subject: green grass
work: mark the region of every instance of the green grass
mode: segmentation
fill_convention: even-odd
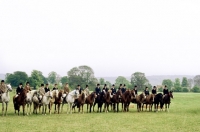
[[[43,131],[48,131],[52,132],[59,131],[57,132],[63,131],[67,131],[71,132],[75,131],[88,132],[88,131],[95,132],[101,131],[103,132],[108,131],[106,132],[115,131],[134,132],[132,131],[146,132],[150,131],[161,132],[159,131],[165,132],[169,131],[176,132],[187,132],[200,131],[200,94],[190,93],[174,93],[174,98],[172,101],[169,112],[160,111],[156,113],[154,112],[142,112],[138,113],[136,110],[136,107],[130,108],[130,112],[125,113],[123,112],[116,113],[112,112],[106,113],[86,113],[86,108],[84,109],[85,113],[84,114],[74,113],[71,116],[66,114],[67,105],[64,106],[64,111],[62,114],[42,115],[37,115],[33,114],[29,116],[22,116],[22,114],[19,116],[15,115],[14,112],[12,101],[10,102],[8,110],[8,115],[5,117],[0,117],[0,132],[12,132]]]

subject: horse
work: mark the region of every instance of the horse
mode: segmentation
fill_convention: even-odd
[[[20,111],[20,106],[22,106],[23,111],[23,115],[25,115],[25,111],[26,99],[27,95],[26,97],[27,91],[26,89],[23,89],[21,93],[16,97],[14,95],[13,100],[13,101],[15,112],[16,115],[16,109],[18,112],[18,116]]]
[[[58,115],[60,112],[60,104],[61,104],[63,100],[62,99],[63,94],[63,90],[60,90],[58,94],[58,98],[55,98],[55,103],[54,101],[55,106],[55,110],[54,113],[56,113],[56,105],[58,110]]]
[[[83,114],[84,112],[83,111],[83,107],[85,103],[86,97],[86,91],[82,91],[82,92],[78,98],[77,103],[77,105],[79,113],[80,113],[80,108],[82,111]]]
[[[113,109],[115,113],[117,111],[118,112],[119,110],[119,102],[120,102],[119,98],[121,98],[122,94],[121,90],[119,89],[116,93],[116,95],[115,93],[111,99],[112,105],[113,103]],[[117,110],[115,109],[117,108]]]
[[[58,98],[59,91],[58,90],[54,90],[50,92],[52,92],[52,97],[49,104],[49,114],[51,114],[51,109],[53,104],[55,103],[56,99],[57,98]],[[55,111],[54,113],[56,113]],[[56,107],[56,106],[55,105],[55,107]]]
[[[143,91],[141,94],[135,97],[136,98],[132,100],[132,102],[137,104],[137,109],[139,113],[141,111],[141,107],[144,101],[145,97],[145,95]]]
[[[145,103],[146,105],[146,112],[147,110],[147,105],[149,105],[149,111],[152,111],[152,107],[154,98],[154,96],[155,95],[151,94],[147,96],[142,105],[142,110],[143,112],[143,107]]]
[[[104,98],[103,97],[104,101],[104,111],[107,112],[109,111],[109,107],[111,96],[111,92],[113,91],[109,90],[108,91],[107,93],[106,91]]]
[[[67,113],[68,115],[69,113],[69,109],[71,114],[72,114],[72,106],[75,100],[75,99],[79,97],[79,90],[77,89],[72,91],[67,95],[66,100],[68,104]]]
[[[6,115],[7,117],[7,110],[10,99],[10,96],[8,92],[11,92],[12,90],[12,88],[10,84],[6,85],[5,93],[2,94],[0,99],[0,103],[2,103],[2,116]],[[4,104],[6,104],[5,113],[4,112]]]
[[[164,95],[164,97],[161,104],[161,110],[165,104],[165,111],[168,111],[169,113],[169,108],[171,101],[171,97],[173,100],[173,91],[170,91],[168,94]]]
[[[91,114],[91,110],[96,97],[96,93],[94,92],[93,92],[88,96],[86,97],[86,101],[85,102],[87,105],[87,113],[88,111],[88,107],[90,104],[90,112]],[[94,111],[94,106],[93,108],[93,113]]]
[[[127,112],[129,111],[129,107],[131,100],[131,91],[130,90],[126,90],[122,95],[121,101],[122,105],[122,111]]]
[[[46,115],[46,113],[47,105],[48,107],[52,98],[52,91],[49,91],[46,93],[45,94],[43,97],[41,101],[42,109],[42,114]],[[51,114],[50,111],[49,114]]]
[[[162,95],[163,97],[162,93],[159,93],[155,95],[154,102],[154,111],[157,112],[158,110],[158,105],[162,103]]]
[[[104,92],[100,92],[95,99],[93,106],[93,111],[94,113],[94,108],[97,103],[98,105],[97,112],[101,112],[104,101],[104,95],[105,93]]]
[[[28,92],[26,96],[28,97],[26,97],[27,111],[27,115],[29,115],[30,114],[31,116],[31,108],[33,101],[33,97],[35,93],[36,95],[37,91],[38,90],[32,90]]]

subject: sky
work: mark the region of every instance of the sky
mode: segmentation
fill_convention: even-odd
[[[51,0],[15,0],[11,1],[5,0],[0,0],[0,73],[11,73],[15,71],[25,71],[29,76],[32,70],[41,70],[46,77],[50,71],[54,71],[64,77],[70,69],[82,65],[88,65],[93,69],[96,77],[129,76],[133,73],[138,71],[144,73],[148,76],[155,75],[196,75],[200,74],[200,16],[200,0],[119,0],[61,0],[57,1]]]

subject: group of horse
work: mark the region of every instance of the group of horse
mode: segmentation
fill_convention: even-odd
[[[154,106],[154,111],[158,111],[158,107],[160,104],[160,109],[164,109],[163,108],[165,104],[165,110],[167,111],[171,102],[171,98],[173,98],[173,92],[171,91],[166,95],[159,93],[155,95],[151,94],[147,96],[142,92],[141,94],[137,95],[136,95],[134,90],[126,90],[123,94],[121,90],[118,90],[115,94],[111,95],[111,90],[108,90],[108,92],[103,91],[97,94],[93,92],[88,95],[87,95],[86,91],[83,90],[81,94],[79,94],[79,90],[74,90],[68,93],[64,93],[64,91],[62,90],[58,90],[48,91],[42,98],[38,97],[38,90],[27,91],[24,89],[17,97],[15,96],[13,97],[13,101],[15,113],[18,112],[18,116],[20,113],[20,106],[22,106],[23,114],[23,115],[28,114],[26,115],[30,115],[32,112],[31,108],[33,103],[33,113],[37,114],[37,113],[41,113],[41,107],[42,109],[42,114],[46,115],[47,111],[47,109],[49,110],[49,114],[51,114],[52,106],[55,105],[55,108],[54,113],[59,113],[63,112],[63,108],[64,104],[68,104],[67,111],[67,113],[72,113],[73,109],[78,108],[78,112],[82,112],[83,113],[84,104],[88,105],[87,106],[87,112],[94,112],[95,110],[95,106],[97,103],[97,112],[102,112],[102,111],[106,112],[110,111],[119,112],[119,105],[121,102],[122,110],[122,111],[127,112],[129,111],[129,107],[130,103],[134,103],[137,104],[137,110],[138,112],[143,111],[143,106],[146,105],[146,111],[147,109],[147,105],[149,105],[149,111],[152,111],[153,104]],[[2,116],[7,115],[7,111],[8,105],[10,99],[9,92],[13,90],[12,89],[11,85],[6,85],[6,92],[2,94],[0,99],[0,103],[2,103]],[[4,104],[6,104],[6,109],[4,112]],[[109,106],[111,106],[111,108],[109,111]],[[25,110],[27,108],[26,112]],[[38,111],[39,108],[39,112]]]

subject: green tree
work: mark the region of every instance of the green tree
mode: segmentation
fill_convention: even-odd
[[[92,68],[88,66],[84,65],[83,66],[79,66],[78,68],[80,72],[80,75],[85,82],[86,83],[87,83],[91,82],[94,77],[94,72]]]
[[[130,83],[126,78],[122,76],[118,76],[116,80],[115,81],[115,85],[118,86],[121,84],[125,84],[127,86],[131,85],[130,84]]]
[[[110,88],[112,84],[108,81],[106,81],[105,84],[108,84],[106,85]]]
[[[146,87],[145,86],[149,84],[149,82],[147,78],[146,78],[144,73],[138,72],[136,72],[132,74],[131,76],[131,80],[132,88],[135,84],[136,86],[137,84],[138,90],[142,90]]]
[[[188,87],[191,89],[193,86],[193,79],[188,79]]]
[[[182,90],[182,92],[189,92],[189,89],[186,87],[185,86]]]
[[[198,86],[194,86],[191,90],[193,92],[200,92],[200,88]]]
[[[180,80],[179,78],[176,78],[174,84],[175,89],[177,87],[181,87]]]
[[[68,77],[67,76],[63,76],[61,79],[61,81],[62,85],[63,85],[68,82]]]
[[[6,78],[6,83],[10,83],[11,85],[16,87],[17,85],[18,87],[19,83],[24,83],[28,80],[28,76],[25,72],[19,71],[14,72],[13,74],[9,74]]]
[[[173,86],[173,82],[169,79],[165,79],[162,81],[162,85],[166,85],[167,86],[170,91]]]
[[[182,80],[181,86],[184,87],[188,87],[188,81],[186,77],[183,77]]]
[[[53,71],[49,73],[48,76],[48,81],[52,84],[56,83],[56,81],[57,73]]]
[[[194,84],[195,86],[199,86],[200,88],[200,75],[196,75],[193,80],[194,80]]]
[[[101,78],[99,79],[100,85],[104,85],[105,83],[105,82],[104,78]]]
[[[44,84],[43,79],[41,75],[43,75],[41,74],[43,73],[37,70],[33,70],[31,73],[31,77],[29,77],[29,79],[30,85],[34,87],[34,88],[39,87],[43,82]]]

